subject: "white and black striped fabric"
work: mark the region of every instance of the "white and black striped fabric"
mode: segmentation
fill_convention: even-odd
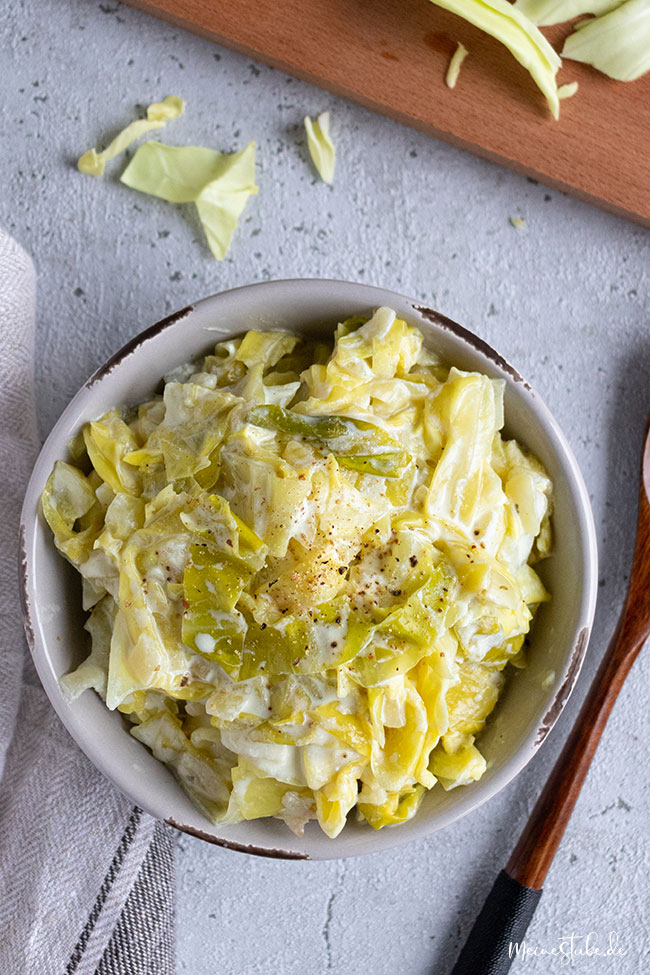
[[[64,729],[41,688],[27,651],[20,615],[17,574],[18,525],[23,493],[38,450],[33,397],[33,362],[35,306],[35,273],[30,259],[11,238],[0,229],[0,593],[0,975],[172,975],[174,971],[174,896],[173,831],[144,813],[115,791],[89,762]]]

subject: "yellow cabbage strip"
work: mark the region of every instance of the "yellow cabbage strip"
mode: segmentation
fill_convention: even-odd
[[[173,147],[150,140],[139,148],[131,162],[120,178],[129,187],[174,203],[195,203],[211,251],[218,260],[222,260],[226,255],[240,216],[249,197],[259,192],[255,182],[255,143],[251,142],[242,150],[233,154],[226,154],[204,147]]]
[[[330,136],[329,125],[329,112],[323,112],[314,122],[309,116],[305,117],[304,122],[307,138],[309,151],[316,170],[323,181],[329,184],[333,183],[336,159],[336,150]]]
[[[566,40],[562,53],[564,57],[588,64],[612,78],[621,81],[633,81],[650,71],[650,0],[628,0],[620,6],[593,20],[583,22]]]
[[[168,121],[174,120],[182,114],[184,107],[183,100],[177,96],[168,96],[161,102],[151,104],[147,109],[147,117],[133,122],[120,132],[101,153],[92,148],[83,154],[78,161],[77,166],[80,171],[95,176],[101,176],[104,172],[106,163],[120,154],[141,136],[151,131],[163,128]]]
[[[468,53],[468,51],[462,43],[458,43],[457,47],[451,58],[446,75],[446,83],[449,88],[453,89],[456,85],[462,64]]]
[[[432,0],[435,4],[456,14],[475,26],[489,34],[506,46],[517,60],[528,70],[537,85],[545,96],[554,118],[559,117],[559,106],[555,76],[561,64],[559,56],[534,24],[507,0]]]

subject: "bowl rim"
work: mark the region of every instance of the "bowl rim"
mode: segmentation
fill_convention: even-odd
[[[320,278],[286,278],[243,285],[210,295],[167,316],[132,337],[91,374],[66,406],[41,447],[27,486],[21,513],[19,583],[24,628],[35,667],[52,706],[79,747],[104,776],[134,803],[177,829],[227,849],[281,859],[330,859],[361,855],[402,845],[433,833],[469,813],[498,793],[522,771],[548,736],[564,708],[575,685],[584,660],[595,612],[598,581],[598,558],[595,524],[587,490],[580,468],[565,435],[546,404],[517,370],[480,336],[415,299],[387,289],[349,281]],[[385,829],[375,835],[390,834],[390,841],[356,850],[337,851],[335,839],[329,854],[318,851],[310,853],[253,844],[244,844],[197,827],[184,824],[165,814],[131,785],[134,776],[117,774],[114,766],[107,764],[102,747],[89,735],[80,730],[49,663],[48,642],[32,613],[31,600],[35,572],[33,561],[39,500],[50,468],[43,479],[44,457],[63,454],[70,434],[69,421],[96,386],[149,341],[202,308],[243,292],[273,290],[314,289],[321,287],[335,290],[343,304],[348,291],[350,302],[362,300],[375,307],[393,302],[405,304],[437,329],[451,333],[504,376],[507,382],[516,384],[527,400],[536,422],[549,438],[574,504],[579,523],[582,592],[576,624],[560,682],[540,724],[522,739],[487,784],[476,783],[469,797],[438,813],[435,821],[424,819],[404,834],[398,829]]]

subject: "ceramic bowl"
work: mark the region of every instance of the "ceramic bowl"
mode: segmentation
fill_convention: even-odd
[[[45,443],[29,483],[22,515],[25,626],[34,661],[44,688],[65,726],[96,767],[142,809],[186,832],[231,849],[281,858],[339,858],[388,848],[440,829],[497,793],[525,766],[545,739],[565,705],[580,670],[593,618],[597,580],[597,555],[593,520],[583,479],[565,437],[545,405],[518,372],[480,338],[436,312],[402,296],[364,285],[324,280],[291,280],[258,284],[215,295],[175,313],[137,336],[100,368],[71,401]],[[109,712],[94,691],[87,691],[71,704],[63,696],[57,681],[87,653],[78,575],[55,550],[52,537],[39,509],[39,497],[55,460],[66,457],[66,442],[85,423],[117,405],[134,404],[150,396],[164,374],[176,366],[205,353],[215,342],[248,329],[286,328],[312,335],[330,333],[337,322],[352,315],[369,314],[383,304],[423,331],[428,345],[447,363],[505,380],[506,435],[514,437],[540,458],[554,482],[554,551],[541,566],[541,575],[553,598],[537,614],[530,638],[529,666],[512,676],[479,742],[489,765],[480,782],[448,792],[439,787],[427,794],[417,815],[408,823],[379,831],[351,821],[336,840],[330,840],[312,822],[302,838],[294,837],[282,822],[270,819],[225,826],[213,826],[193,805],[166,767],[154,759],[145,747],[129,735],[122,715]]]

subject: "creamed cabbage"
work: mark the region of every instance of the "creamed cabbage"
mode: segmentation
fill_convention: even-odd
[[[218,344],[213,354],[168,376],[163,393],[133,409],[116,409],[88,424],[70,446],[71,463],[57,462],[43,493],[42,508],[61,552],[80,572],[92,652],[61,684],[72,699],[90,687],[129,720],[131,733],[172,769],[202,813],[220,824],[267,816],[279,817],[297,834],[314,817],[329,837],[338,835],[351,811],[377,829],[413,817],[426,790],[466,785],[481,778],[487,766],[476,740],[502,689],[507,664],[524,665],[523,645],[536,608],[549,597],[531,565],[550,552],[551,483],[541,464],[512,440],[503,440],[503,382],[442,365],[424,346],[422,334],[382,307],[368,320],[353,318],[338,326],[333,342],[308,340],[283,331],[255,332]]]

